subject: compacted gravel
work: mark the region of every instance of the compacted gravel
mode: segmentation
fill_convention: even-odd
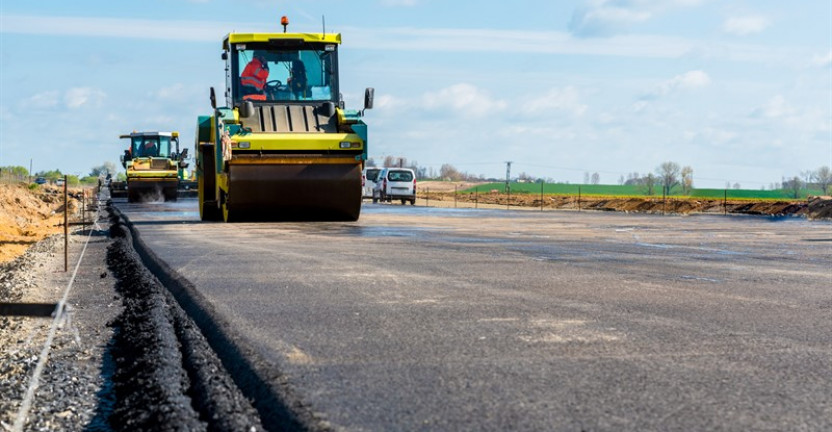
[[[105,263],[106,246],[109,242],[106,230],[94,227],[91,231],[76,230],[69,237],[69,271],[64,273],[63,236],[55,236],[34,245],[25,254],[11,262],[0,265],[0,302],[23,302],[56,303],[61,299],[74,269],[74,265],[88,237],[90,241],[68,297],[66,312],[56,321],[57,328],[23,431],[83,430],[110,431],[107,419],[112,398],[107,376],[111,373],[108,349],[112,333],[105,323],[120,312],[120,301],[114,297],[113,282]],[[53,318],[0,317],[0,431],[12,430],[20,414],[21,403],[32,381],[32,376],[42,352]]]

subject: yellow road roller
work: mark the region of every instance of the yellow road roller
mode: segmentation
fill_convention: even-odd
[[[176,201],[179,181],[178,173],[186,167],[187,149],[179,153],[179,132],[133,132],[129,134],[120,135],[120,139],[130,139],[130,144],[121,157],[122,164],[126,171],[127,194],[129,202],[165,200],[163,201]]]
[[[338,57],[341,35],[324,33],[286,33],[288,19],[282,17],[283,33],[231,33],[224,38],[222,48],[226,74],[225,106],[218,106],[216,91],[211,87],[210,97],[213,114],[198,118],[195,148],[200,218],[205,221],[272,220],[300,221],[315,220],[355,221],[359,218],[362,198],[362,170],[367,157],[367,126],[362,120],[365,110],[373,107],[373,88],[366,88],[363,110],[345,110],[339,87]]]

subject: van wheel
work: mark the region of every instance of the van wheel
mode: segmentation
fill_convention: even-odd
[[[375,203],[373,204],[378,203],[378,198],[374,197],[373,196],[372,202]]]
[[[407,200],[405,199],[401,199],[401,204],[404,205],[406,204]]]
[[[415,205],[415,199],[411,199],[410,202],[411,205]]]

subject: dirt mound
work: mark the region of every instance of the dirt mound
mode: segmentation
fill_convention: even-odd
[[[62,189],[56,187],[44,186],[31,190],[24,184],[0,184],[0,262],[7,262],[24,253],[30,246],[47,237],[62,232],[63,216],[63,202]],[[80,209],[80,189],[72,191],[69,203],[70,216],[73,220],[77,219]]]
[[[548,209],[581,209],[601,211],[616,211],[646,213],[668,213],[679,214],[702,213],[722,213],[779,216],[797,216],[806,217],[811,220],[832,220],[832,197],[811,197],[807,200],[782,201],[714,200],[670,197],[665,200],[660,197],[599,197],[548,195],[541,196],[536,194],[517,194],[509,195],[495,191],[484,193],[454,193],[454,185],[460,190],[476,185],[472,183],[432,182],[417,192],[420,198],[435,202],[457,202],[470,204],[543,208]]]
[[[825,196],[823,197],[810,197],[808,202],[807,213],[809,220],[832,220],[832,197]]]

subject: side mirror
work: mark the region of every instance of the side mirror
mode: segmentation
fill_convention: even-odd
[[[343,98],[343,94],[339,93],[339,98],[338,107],[343,110],[344,108],[345,110],[345,103]]]
[[[221,59],[223,60],[227,60],[228,58],[228,53],[225,51],[223,51],[221,55]]]
[[[364,105],[364,109],[372,109],[373,105],[374,93],[374,88],[366,88],[365,93]]]
[[[323,104],[320,108],[321,112],[321,116],[322,115],[326,117],[330,117],[334,115],[336,111],[335,109],[335,105],[333,102],[329,101]]]
[[[216,110],[217,106],[216,100],[216,96],[215,91],[213,87],[211,87],[210,90],[210,97],[211,105],[214,110]]]
[[[239,114],[241,118],[248,118],[254,115],[254,106],[252,101],[248,100],[243,101],[239,107]]]
[[[181,152],[179,156],[179,160],[181,161],[187,158],[188,154],[188,149],[186,148],[184,148]]]

